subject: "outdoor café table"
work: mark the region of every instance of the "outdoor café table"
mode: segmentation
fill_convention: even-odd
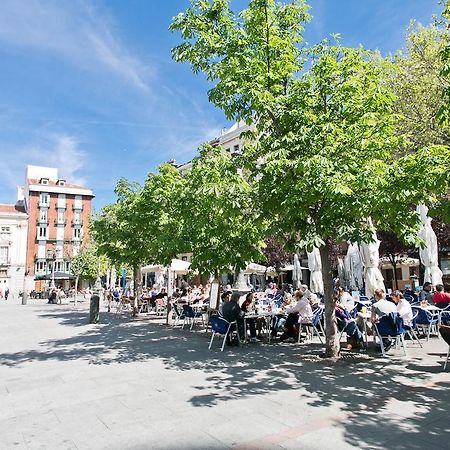
[[[268,342],[270,343],[271,341],[271,325],[273,316],[277,315],[277,311],[260,311],[256,312],[251,312],[245,313],[244,318],[244,322],[245,340],[247,337],[247,319],[252,319],[263,318],[266,322]]]
[[[434,305],[429,304],[423,305],[420,303],[411,306],[413,306],[418,307],[423,310],[427,311],[433,315],[438,315],[438,324],[440,325],[441,323],[442,309]]]

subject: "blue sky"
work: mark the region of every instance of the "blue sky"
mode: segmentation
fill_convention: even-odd
[[[192,74],[188,66],[171,61],[170,49],[178,43],[178,36],[167,31],[171,18],[189,5],[188,0],[26,0],[2,0],[0,12],[0,149],[2,176],[0,180],[0,203],[13,203],[15,199],[15,186],[23,183],[26,164],[57,166],[68,180],[80,182],[92,188],[96,194],[95,205],[97,209],[114,199],[113,188],[120,175],[140,182],[161,163],[173,158],[179,163],[193,158],[199,144],[218,135],[221,129],[229,125],[222,112],[208,103],[206,91],[208,87],[203,78]],[[385,54],[394,51],[403,45],[405,30],[412,17],[427,25],[432,15],[441,11],[437,0],[310,0],[313,21],[307,26],[306,40],[313,44],[332,33],[341,33],[344,45],[378,48]],[[243,0],[232,0],[233,9],[239,10],[248,3]]]

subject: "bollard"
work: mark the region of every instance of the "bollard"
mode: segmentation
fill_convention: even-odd
[[[28,294],[26,290],[24,290],[22,294],[22,305],[26,305],[27,303]]]
[[[99,307],[100,299],[99,295],[95,294],[91,296],[90,303],[90,308],[89,323],[92,324],[98,323],[99,319]]]

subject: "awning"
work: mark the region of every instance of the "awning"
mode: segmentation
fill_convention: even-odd
[[[36,275],[35,280],[53,280],[51,279],[58,280],[72,280],[76,278],[73,274],[64,272],[58,272],[57,270],[57,272],[45,274],[46,275]]]

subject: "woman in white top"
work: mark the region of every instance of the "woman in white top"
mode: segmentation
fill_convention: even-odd
[[[410,303],[406,300],[401,292],[397,290],[392,293],[391,296],[393,300],[397,306],[397,311],[402,318],[405,326],[411,326],[412,322],[413,314],[412,309]]]

